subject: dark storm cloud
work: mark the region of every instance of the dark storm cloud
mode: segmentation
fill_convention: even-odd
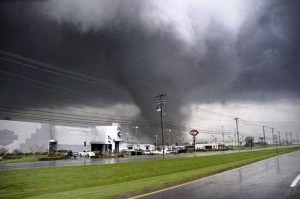
[[[18,2],[2,6],[3,14],[2,23],[11,30],[2,34],[2,43],[5,50],[43,61],[49,63],[102,78],[133,88],[148,90],[153,94],[143,97],[138,93],[129,91],[134,102],[141,107],[141,111],[155,114],[152,108],[146,107],[154,101],[152,96],[157,93],[164,92],[171,96],[179,96],[183,94],[187,94],[196,87],[220,87],[215,83],[215,79],[222,79],[225,85],[234,73],[234,64],[230,61],[231,51],[226,52],[232,43],[222,40],[222,36],[229,37],[225,30],[207,39],[203,32],[199,37],[194,32],[197,28],[191,21],[189,25],[180,24],[184,27],[176,27],[183,19],[173,19],[171,15],[165,22],[164,14],[168,14],[168,9],[159,12],[160,4],[140,3],[135,1],[117,2],[112,5],[107,1],[91,1],[90,4],[85,4],[80,1],[43,1],[27,4]],[[33,79],[46,80],[57,85],[82,92],[87,90],[96,97],[101,96],[102,100],[118,102],[129,102],[123,91],[119,97],[114,96],[115,90],[111,92],[105,89],[63,79],[59,76],[49,75],[42,75],[36,71],[10,67],[10,73],[17,71],[23,75],[30,75]],[[36,90],[26,89],[24,94],[27,98],[61,105],[70,103],[70,100],[62,100],[63,96],[51,95],[47,94],[43,97]],[[13,98],[25,90],[21,86],[21,90],[16,87],[20,92],[10,92]],[[13,12],[14,7],[22,12],[17,13]],[[91,103],[89,99],[80,103]],[[215,29],[214,24],[207,29]],[[209,58],[213,53],[214,59]]]
[[[299,91],[300,79],[299,81],[300,70],[299,66],[300,62],[300,52],[299,48],[300,40],[300,16],[298,12],[300,5],[299,1],[289,0],[291,1],[266,1],[266,3],[260,11],[254,14],[252,14],[251,19],[247,20],[241,31],[238,44],[239,58],[242,62],[241,65],[243,72],[239,79],[239,84],[237,86],[240,91],[246,91],[261,90],[273,93],[286,93],[290,92],[298,96],[300,95]]]
[[[156,1],[149,3],[134,1],[117,1],[112,5],[106,2],[92,1],[91,4],[69,2],[54,1],[48,5],[44,5],[44,9],[51,10],[46,15],[60,24],[73,24],[82,35],[91,33],[103,35],[103,40],[99,39],[99,44],[108,44],[104,49],[109,49],[109,45],[113,45],[112,52],[107,53],[114,58],[109,63],[110,70],[114,70],[114,74],[121,83],[134,88],[141,86],[145,89],[149,88],[157,92],[164,91],[176,95],[185,94],[189,94],[189,90],[193,90],[199,86],[208,90],[216,88],[221,88],[230,84],[235,77],[238,70],[237,68],[234,48],[233,37],[227,29],[221,23],[214,19],[208,24],[198,22],[196,17],[177,7],[165,8],[163,3]],[[100,57],[106,56],[99,52]],[[223,83],[220,85],[217,79]],[[178,13],[179,17],[175,11],[184,13]]]
[[[173,107],[172,97],[183,99],[191,103],[206,103],[250,99],[258,101],[280,96],[285,92],[292,93],[291,97],[299,96],[299,26],[298,1],[243,1],[248,7],[244,8],[247,12],[240,11],[232,18],[226,16],[226,10],[220,9],[223,15],[215,15],[215,10],[210,12],[198,1],[162,1],[77,1],[13,1],[1,2],[1,46],[4,50],[62,67],[67,70],[72,70],[134,89],[147,91],[145,95],[132,90],[109,88],[80,81],[20,66],[16,67],[13,63],[1,59],[1,69],[10,73],[24,76],[76,91],[88,97],[78,99],[36,89],[10,81],[11,79],[21,81],[19,77],[1,73],[1,81],[2,99],[7,100],[14,99],[18,101],[21,94],[23,102],[32,102],[60,106],[79,106],[109,107],[119,103],[138,105],[144,118],[155,118],[157,113],[153,110],[155,105],[154,94],[165,92],[170,96],[168,107]],[[178,122],[179,116],[186,117],[177,109],[169,108],[168,118]]]

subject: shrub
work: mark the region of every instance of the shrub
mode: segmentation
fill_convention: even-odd
[[[24,158],[21,156],[5,156],[4,155],[3,160],[10,160]]]
[[[101,157],[97,154],[94,156],[89,157],[92,159],[99,158]]]
[[[14,149],[13,152],[13,154],[17,156],[24,155],[24,153],[17,149]]]
[[[68,159],[66,157],[60,156],[53,156],[51,157],[42,157],[38,158],[38,161],[46,161],[57,160]]]

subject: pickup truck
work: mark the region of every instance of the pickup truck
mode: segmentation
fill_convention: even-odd
[[[94,156],[95,156],[95,153],[91,151],[84,151],[86,150],[83,151],[78,153],[78,154],[80,157],[85,156],[89,157]]]

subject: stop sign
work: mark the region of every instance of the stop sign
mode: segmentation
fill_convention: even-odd
[[[188,133],[194,137],[199,133],[196,129],[193,129]]]

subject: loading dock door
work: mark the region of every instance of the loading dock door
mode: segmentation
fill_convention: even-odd
[[[115,141],[115,153],[119,153],[119,145],[120,141]]]
[[[91,144],[91,151],[95,151],[100,152],[101,155],[102,153],[103,144]]]
[[[52,151],[52,153],[57,151],[57,141],[49,141],[49,152],[51,153]]]

